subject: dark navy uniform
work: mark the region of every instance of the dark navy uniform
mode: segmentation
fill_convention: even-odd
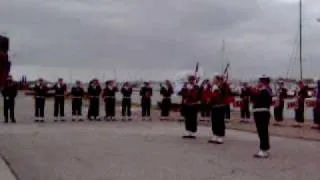
[[[77,117],[79,121],[80,121],[84,120],[81,118],[82,114],[82,109],[83,99],[85,92],[83,88],[80,85],[72,87],[71,91],[72,101],[72,119],[74,122]]]
[[[224,81],[223,77],[222,78],[223,82],[221,86],[224,91],[225,96],[226,98],[224,99],[225,107],[225,120],[226,122],[230,122],[231,118],[231,116],[230,97],[232,97],[232,93],[230,87],[228,83]]]
[[[163,97],[161,105],[161,120],[168,120],[169,114],[170,116],[171,102],[171,97],[173,93],[173,89],[171,85],[172,84],[166,84],[165,86],[161,86],[160,93],[162,96]]]
[[[240,99],[241,97],[241,122],[248,122],[248,119],[249,121],[251,115],[250,112],[250,101],[251,93],[251,89],[245,85],[246,86],[241,89]]]
[[[41,83],[38,84],[33,88],[35,97],[35,122],[42,122],[46,121],[44,119],[45,101],[48,94],[49,89],[48,88],[45,84],[41,82]]]
[[[185,105],[186,93],[184,93],[186,90],[187,83],[186,82],[178,93],[179,96],[181,96],[181,101],[180,110],[180,114],[182,118],[181,122],[182,121],[185,119]]]
[[[314,117],[313,121],[314,119],[313,126],[310,128],[316,129],[320,129],[320,80],[317,80],[317,86],[315,92],[316,104],[313,111],[314,111]]]
[[[125,120],[127,116],[129,121],[131,120],[131,102],[132,90],[133,92],[132,87],[131,88],[127,82],[121,89],[122,99],[122,114],[123,120]]]
[[[197,116],[199,105],[200,99],[199,95],[200,95],[199,91],[199,87],[193,83],[191,82],[187,84],[185,88],[182,89],[181,93],[184,98],[183,97],[185,123],[186,135],[183,136],[183,138],[195,138],[195,134],[197,131],[198,122],[197,121]]]
[[[114,119],[115,115],[116,97],[115,98],[116,93],[118,90],[118,88],[114,86],[107,85],[103,91],[103,96],[105,104],[105,114],[106,112],[105,119],[108,120],[116,120]]]
[[[145,86],[142,87],[140,91],[141,100],[142,116],[142,120],[146,120],[146,118],[150,118],[148,119],[151,120],[151,99],[153,92],[152,88],[150,87],[148,83],[145,83]]]
[[[2,95],[4,99],[4,104],[3,109],[4,107],[4,113],[5,123],[8,123],[9,115],[10,113],[10,118],[12,123],[16,123],[15,116],[15,99],[17,95],[18,91],[18,85],[14,82],[12,80],[8,80],[4,87],[3,87],[2,91]]]
[[[201,117],[204,118],[210,118],[211,112],[210,97],[211,99],[211,85],[208,84],[208,80],[207,82],[201,85],[200,89],[201,97],[200,96],[201,100]]]
[[[258,86],[254,92],[253,99],[253,113],[256,126],[258,134],[260,141],[260,150],[257,154],[253,155],[258,158],[263,158],[268,157],[268,153],[266,152],[270,149],[269,134],[270,112],[270,108],[272,104],[272,91],[269,85],[270,80],[266,77],[263,77],[259,80],[265,84]]]
[[[65,98],[65,94],[67,90],[67,88],[66,84],[62,83],[58,83],[53,86],[54,94],[54,120],[57,121],[59,117],[61,121],[66,121],[63,119],[64,117],[64,112]]]
[[[307,87],[302,85],[296,95],[297,95],[297,100],[298,106],[295,111],[295,115],[296,125],[293,126],[297,127],[300,127],[303,122],[304,124],[304,118],[305,100],[308,96],[308,91]]]
[[[92,120],[92,116],[95,120],[99,119],[100,105],[100,95],[102,90],[101,89],[100,85],[97,83],[98,84],[93,84],[91,83],[88,88],[88,90],[87,92],[90,100],[89,101],[88,118],[90,120]]]
[[[277,92],[277,102],[274,108],[274,116],[276,122],[278,122],[274,124],[276,125],[280,125],[277,123],[283,122],[284,118],[283,116],[284,106],[285,102],[284,102],[287,97],[287,89],[283,87],[280,87]]]

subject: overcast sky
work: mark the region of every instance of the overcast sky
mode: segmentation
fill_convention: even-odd
[[[25,72],[31,76],[43,76],[49,78],[55,78],[59,76],[86,79],[92,76],[103,76],[107,78],[113,75],[116,68],[120,79],[137,76],[145,76],[151,79],[159,79],[166,78],[166,72],[171,75],[176,71],[184,69],[193,69],[196,61],[199,61],[205,72],[210,75],[220,71],[222,62],[222,41],[225,40],[225,50],[224,63],[229,60],[231,64],[232,76],[238,78],[250,78],[262,74],[267,74],[273,76],[284,76],[291,66],[298,70],[298,62],[292,65],[290,58],[295,57],[296,53],[298,33],[298,0],[0,0],[0,33],[6,33],[12,40],[11,52],[15,75]],[[305,76],[312,77],[320,76],[320,51],[318,45],[320,41],[320,24],[316,20],[320,15],[320,0],[304,0],[303,15],[304,41],[304,64]],[[298,76],[298,71],[293,71],[290,76]],[[83,73],[85,68],[90,68],[90,73]],[[129,68],[131,73],[125,73]],[[73,73],[67,71],[71,69]]]

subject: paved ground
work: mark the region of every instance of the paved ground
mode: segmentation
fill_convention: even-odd
[[[6,162],[1,156],[0,161],[0,179],[3,180],[16,180],[16,178],[9,167],[6,163]]]
[[[255,134],[232,131],[228,131],[226,143],[222,146],[207,144],[210,133],[210,129],[202,126],[199,130],[199,136],[197,140],[184,140],[180,138],[183,128],[181,124],[170,122],[166,123],[154,122],[132,122],[128,123],[116,122],[108,123],[104,122],[86,123],[77,124],[70,123],[60,124],[52,124],[39,125],[31,124],[0,126],[0,152],[10,163],[20,180],[127,180],[131,179],[150,180],[178,179],[185,180],[239,179],[248,180],[252,179],[295,180],[305,179],[312,180],[320,180],[320,142],[307,141],[279,138],[272,138],[272,157],[267,160],[259,160],[252,158],[252,154],[257,150],[257,138]]]

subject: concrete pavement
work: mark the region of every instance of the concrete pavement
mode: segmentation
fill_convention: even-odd
[[[200,127],[197,140],[182,140],[183,124],[168,122],[95,122],[73,123],[69,122],[62,124],[56,124],[52,123],[42,125],[30,124],[0,125],[0,153],[5,156],[18,176],[22,180],[129,180],[134,179],[145,180],[193,180],[232,179],[254,180],[258,179],[287,180],[298,180],[302,179],[315,180],[320,180],[320,143],[316,142],[274,137],[271,140],[272,144],[271,159],[261,160],[251,158],[258,148],[258,143],[256,134],[228,130],[226,143],[220,146],[206,143],[211,133],[209,127]]]
[[[16,180],[16,178],[9,167],[6,163],[4,159],[1,156],[0,159],[0,179],[3,180]]]

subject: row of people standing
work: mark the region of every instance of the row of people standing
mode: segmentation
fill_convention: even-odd
[[[65,99],[67,96],[71,96],[72,102],[72,121],[76,120],[83,121],[82,115],[83,99],[88,96],[89,100],[89,105],[87,117],[90,120],[99,120],[100,110],[100,99],[103,98],[105,105],[105,120],[115,120],[115,112],[116,100],[115,96],[118,91],[114,81],[107,81],[105,89],[102,89],[97,79],[92,80],[89,84],[87,91],[86,92],[80,81],[77,81],[75,86],[71,88],[71,92],[67,92],[67,87],[61,78],[50,88],[41,77],[34,86],[28,87],[28,91],[26,94],[34,96],[35,102],[34,112],[35,122],[44,122],[46,98],[50,96],[54,96],[54,121],[65,121]],[[11,121],[15,123],[14,104],[18,91],[18,85],[13,80],[11,76],[8,77],[6,85],[2,90],[2,94],[4,98],[4,111],[5,121],[7,124],[9,117],[8,112],[10,112]],[[148,82],[146,82],[140,91],[142,115],[143,120],[151,119],[150,112],[151,106],[152,88]],[[123,120],[131,120],[131,98],[133,90],[129,83],[125,82],[121,89],[122,99],[122,114]]]

